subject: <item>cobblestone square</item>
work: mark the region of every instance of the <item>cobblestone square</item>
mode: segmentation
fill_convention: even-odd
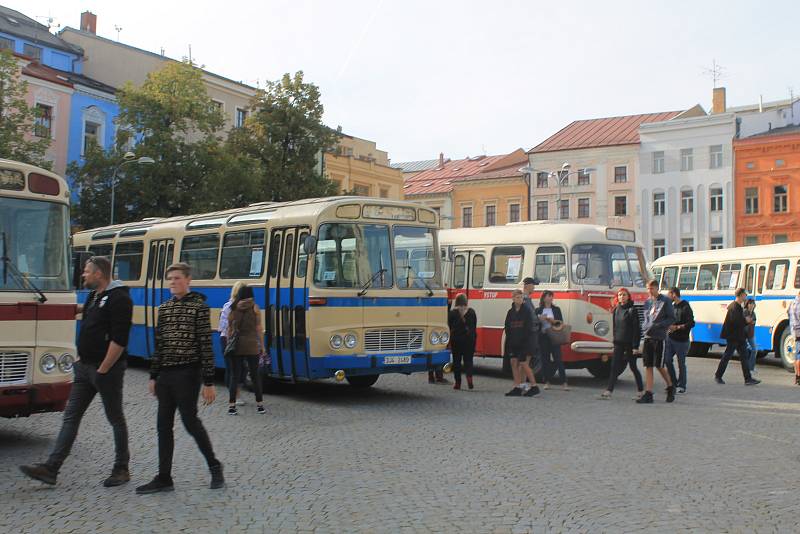
[[[335,383],[307,384],[267,398],[268,416],[256,416],[251,393],[236,418],[226,415],[227,390],[219,385],[217,403],[200,411],[226,471],[227,489],[208,490],[209,475],[194,444],[176,421],[175,493],[141,496],[134,494],[135,486],[150,480],[156,470],[155,401],[146,395],[147,374],[141,366],[130,368],[126,377],[126,413],[131,434],[132,482],[110,490],[100,486],[113,461],[113,442],[98,399],[87,413],[77,441],[54,489],[29,480],[19,473],[17,464],[44,461],[59,428],[61,413],[16,420],[0,420],[0,532],[510,532],[631,532],[636,531],[797,532],[797,474],[800,469],[800,452],[796,447],[800,417],[800,388],[790,386],[791,376],[775,364],[759,365],[761,386],[742,386],[737,364],[729,367],[724,387],[713,383],[714,358],[689,360],[689,391],[672,405],[665,404],[663,392],[657,392],[655,405],[638,406],[631,399],[635,389],[627,371],[611,402],[596,400],[604,384],[583,371],[569,371],[572,392],[556,387],[534,398],[505,398],[510,381],[500,376],[498,362],[479,360],[475,391],[454,391],[448,386],[428,384],[425,376],[383,376],[372,390],[357,390]]]

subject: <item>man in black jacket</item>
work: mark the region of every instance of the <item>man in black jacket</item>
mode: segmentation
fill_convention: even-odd
[[[677,385],[677,393],[685,393],[687,384],[687,377],[686,358],[690,343],[690,333],[695,324],[692,309],[688,302],[681,298],[680,288],[674,287],[669,290],[668,295],[672,301],[675,314],[675,321],[669,328],[664,351],[665,363],[673,385]],[[678,360],[678,376],[676,373],[673,361],[675,355]]]
[[[720,337],[728,342],[726,348],[715,375],[715,381],[719,384],[724,384],[723,376],[729,361],[734,351],[738,352],[744,379],[745,385],[755,385],[760,383],[758,379],[753,379],[749,371],[746,329],[746,323],[743,311],[743,305],[747,297],[745,288],[738,288],[735,293],[735,300],[728,306]]]
[[[74,365],[74,380],[64,413],[62,426],[53,449],[46,463],[20,466],[20,470],[27,476],[48,484],[55,484],[59,470],[67,457],[76,438],[82,417],[97,393],[101,396],[106,416],[113,429],[115,445],[115,462],[111,474],[102,484],[107,487],[117,486],[130,481],[128,466],[129,462],[128,432],[122,404],[124,372],[126,368],[126,350],[132,319],[132,301],[128,294],[128,288],[117,281],[111,281],[111,264],[106,257],[94,256],[87,261],[82,276],[85,287],[92,290],[88,296],[85,306],[78,306],[77,312],[83,314],[78,340],[78,359]]]

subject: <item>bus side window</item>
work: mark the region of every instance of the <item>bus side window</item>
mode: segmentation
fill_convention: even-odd
[[[472,278],[471,283],[472,287],[478,289],[483,288],[484,283],[485,267],[485,257],[481,254],[477,254],[479,255],[474,256],[472,262]]]
[[[698,275],[698,266],[683,266],[681,269],[677,287],[681,290],[693,290],[695,286]]]
[[[668,267],[664,267],[662,279],[660,288],[663,290],[667,290],[671,288],[676,286],[677,282],[678,274],[678,266],[670,266]]]
[[[652,270],[652,275],[654,280],[660,284],[663,268],[659,267],[653,267]]]
[[[466,280],[466,257],[462,255],[455,256],[454,265],[453,288],[464,288]]]
[[[788,275],[789,265],[790,265],[788,260],[774,260],[770,262],[765,290],[781,290],[785,288]]]
[[[716,264],[706,264],[700,266],[698,281],[697,286],[697,290],[713,290],[715,286],[719,266]]]
[[[304,244],[307,237],[309,235],[307,231],[305,231],[300,234],[298,241],[298,254],[296,272],[296,277],[301,278],[305,278],[307,270],[308,257],[305,251]]]
[[[141,276],[144,249],[143,242],[139,241],[133,242],[123,242],[116,245],[113,268],[112,270],[114,279],[123,280],[138,280]]]
[[[764,289],[764,285],[766,270],[766,266],[760,266],[758,270],[757,289],[758,293],[762,293]]]
[[[748,294],[752,295],[754,290],[755,270],[755,266],[749,265],[747,269],[744,287],[748,293]]]
[[[800,289],[800,260],[797,261],[796,267],[794,283],[794,287],[797,289]]]
[[[112,259],[112,244],[100,244],[96,245],[90,245],[87,250],[94,256],[103,256],[110,260]]]
[[[736,263],[734,264],[722,264],[720,268],[719,276],[717,285],[717,289],[722,290],[732,290],[739,287],[740,279],[741,264]]]
[[[537,249],[535,257],[534,276],[538,279],[541,284],[560,284],[566,281],[566,254],[564,248],[560,246],[541,246]]]

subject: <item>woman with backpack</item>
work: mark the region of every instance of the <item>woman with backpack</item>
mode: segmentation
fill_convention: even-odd
[[[450,341],[453,360],[453,366],[455,383],[453,389],[461,390],[461,378],[462,360],[466,375],[468,388],[473,390],[473,359],[476,341],[477,318],[473,309],[469,307],[466,295],[460,293],[456,298],[453,306],[448,315],[448,322],[450,330]]]
[[[232,365],[232,371],[229,375],[228,385],[229,391],[229,415],[238,415],[236,403],[239,385],[235,377],[239,376],[245,360],[249,369],[257,404],[257,414],[265,414],[262,395],[261,382],[258,375],[259,355],[264,353],[264,332],[259,307],[255,304],[253,289],[245,284],[239,291],[231,306],[227,336],[228,344],[226,348],[226,357],[230,358]]]
[[[615,304],[612,309],[613,339],[613,356],[610,374],[606,390],[599,397],[604,400],[609,400],[614,390],[618,374],[621,373],[627,362],[635,379],[638,393],[637,398],[641,397],[644,390],[642,376],[636,364],[636,355],[638,351],[641,338],[641,325],[638,313],[633,304],[630,293],[625,287],[618,290]]]

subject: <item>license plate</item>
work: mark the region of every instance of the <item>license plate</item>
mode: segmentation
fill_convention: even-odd
[[[413,361],[411,356],[389,356],[384,358],[384,364],[386,365],[409,364]]]

